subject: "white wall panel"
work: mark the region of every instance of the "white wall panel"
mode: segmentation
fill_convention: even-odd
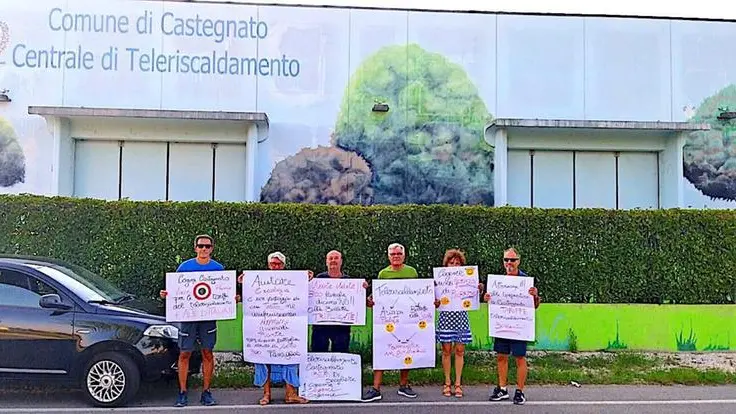
[[[169,159],[169,200],[180,201],[200,201],[212,199],[213,166],[213,151],[212,144],[171,143]]]
[[[134,200],[166,200],[166,143],[134,142],[124,142],[122,162],[122,197]]]
[[[616,209],[616,162],[614,152],[577,152],[575,155],[575,182],[576,208],[605,208]]]
[[[119,145],[117,141],[95,141],[75,140],[74,180],[74,196],[82,198],[93,198],[111,200],[117,200],[119,191]]]
[[[523,207],[529,207],[531,202],[531,159],[529,150],[508,150],[508,178],[507,180],[508,204],[512,206]]]
[[[573,156],[571,151],[535,151],[533,162],[533,207],[548,208],[573,208]]]
[[[246,197],[246,146],[241,144],[218,144],[216,149],[215,166],[215,199],[219,201],[245,201]]]
[[[632,209],[636,208],[649,209],[654,209],[658,208],[658,194],[659,190],[658,179],[658,162],[656,153],[622,152],[619,159],[619,208],[624,209]]]

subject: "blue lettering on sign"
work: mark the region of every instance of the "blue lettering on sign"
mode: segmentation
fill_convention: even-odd
[[[48,15],[48,24],[50,29],[54,31],[73,32],[85,32],[98,33],[102,32],[109,33],[129,33],[129,18],[126,16],[105,15],[79,14],[65,13],[61,8],[53,8]]]
[[[288,58],[283,54],[281,59],[269,58],[239,57],[230,56],[228,51],[220,52],[214,51],[207,55],[193,55],[183,54],[178,50],[174,53],[162,53],[154,48],[144,51],[138,48],[127,48],[129,60],[128,66],[130,71],[173,73],[183,73],[229,75],[246,75],[296,77],[300,72],[300,64],[298,60]]]
[[[171,12],[165,12],[161,18],[161,32],[166,35],[171,36],[199,37],[214,38],[216,43],[221,43],[228,38],[245,39],[251,38],[264,39],[268,33],[268,27],[266,23],[257,21],[252,17],[247,21],[243,20],[225,20],[202,18],[197,14],[192,18],[185,18],[177,17]]]
[[[42,47],[21,43],[14,46],[12,52],[12,62],[17,68],[71,70],[90,70],[98,68],[103,71],[127,70],[132,72],[251,76],[298,77],[301,72],[301,62],[282,53],[280,57],[234,55],[227,49],[190,53],[178,50],[143,49],[129,45],[113,44],[100,49],[88,50],[81,44],[61,47],[55,45]],[[100,33],[137,34],[141,36],[151,36],[151,40],[144,43],[158,43],[161,36],[206,38],[220,44],[230,40],[250,39],[255,40],[265,39],[269,33],[268,24],[253,17],[234,19],[208,18],[197,13],[192,16],[180,16],[171,11],[164,12],[158,18],[152,10],[144,10],[135,16],[67,11],[59,7],[49,9],[47,17],[47,25],[52,32],[73,33]],[[68,36],[65,40],[71,43]]]
[[[76,49],[70,50],[60,50],[53,47],[47,50],[38,50],[30,49],[24,44],[18,44],[13,49],[13,62],[15,66],[20,67],[48,69],[82,69],[89,70],[94,67],[94,54],[89,51],[84,51],[80,45]]]

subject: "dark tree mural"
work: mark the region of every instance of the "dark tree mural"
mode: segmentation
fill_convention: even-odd
[[[705,195],[715,199],[736,200],[736,141],[736,122],[717,120],[718,115],[725,110],[736,111],[736,85],[730,85],[704,101],[696,110],[690,121],[710,123],[711,131],[698,131],[690,134],[684,148],[684,175],[699,190]]]
[[[302,202],[320,204],[356,204],[367,205],[372,203],[373,197],[373,191],[370,186],[371,180],[371,171],[366,161],[357,154],[337,148],[320,147],[315,149],[305,148],[295,155],[284,160],[276,165],[269,180],[262,190],[261,201],[268,202]]]
[[[21,147],[18,141],[14,130],[8,121],[0,117],[0,187],[8,187],[25,181],[25,158]]]

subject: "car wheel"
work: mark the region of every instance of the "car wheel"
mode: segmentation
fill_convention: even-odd
[[[82,388],[86,396],[94,405],[102,407],[116,407],[124,404],[137,393],[140,385],[140,371],[135,362],[125,354],[114,352],[105,352],[93,356],[85,368],[82,380]]]

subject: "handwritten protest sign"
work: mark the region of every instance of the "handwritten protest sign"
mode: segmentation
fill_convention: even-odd
[[[366,311],[366,291],[363,287],[364,280],[360,279],[340,279],[314,278],[309,284],[309,301],[308,316],[309,324],[316,325],[335,325],[339,324],[350,325],[365,325]]]
[[[400,279],[398,280],[374,280],[373,296],[374,303],[373,314],[373,369],[385,370],[435,367],[434,283],[433,279]]]
[[[477,266],[458,266],[454,267],[442,267],[433,269],[435,284],[435,298],[440,301],[439,311],[466,311],[479,309],[479,278]]]
[[[535,311],[533,297],[529,294],[529,290],[534,284],[534,279],[530,277],[516,276],[488,275],[488,281],[487,292],[490,293],[489,311],[489,336],[493,337],[529,341],[535,341]]]
[[[301,385],[299,389],[300,396],[315,401],[351,401],[361,401],[361,384],[362,376],[360,355],[341,353],[308,353],[306,362],[301,364],[299,369]]]
[[[166,321],[171,322],[178,322],[227,320],[236,318],[236,271],[203,271],[201,272],[172,272],[166,273]]]
[[[243,279],[243,357],[245,361],[268,364],[297,364],[306,360],[307,352],[307,341],[308,275],[307,271],[245,271]]]

